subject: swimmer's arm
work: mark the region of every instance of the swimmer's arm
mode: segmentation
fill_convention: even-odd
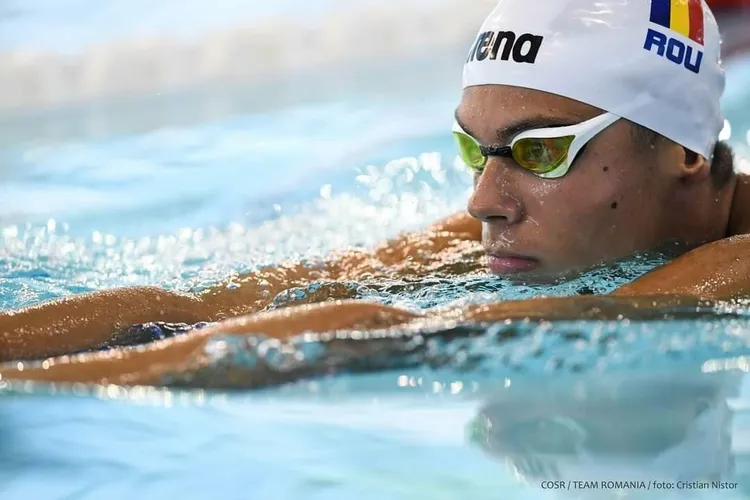
[[[285,382],[289,376],[288,372],[256,369],[250,373],[235,365],[231,372],[208,372],[202,378],[200,372],[211,364],[206,351],[206,343],[212,336],[250,334],[258,332],[273,338],[286,339],[302,333],[381,329],[419,321],[429,329],[429,322],[435,321],[437,326],[453,321],[474,323],[493,322],[509,319],[570,319],[585,318],[616,319],[623,315],[636,317],[649,311],[676,305],[697,305],[696,299],[640,297],[580,296],[578,297],[540,298],[418,313],[361,301],[342,301],[294,307],[231,319],[181,336],[153,343],[142,349],[122,349],[47,360],[44,367],[22,366],[20,370],[17,364],[0,365],[0,379],[132,385],[161,385],[176,377],[191,386],[214,388],[249,388]],[[404,348],[403,338],[397,336],[391,341],[382,338],[376,342],[343,341],[336,346],[336,355],[329,361],[346,364],[348,359],[371,355],[386,356],[390,349],[402,353]],[[335,369],[334,365],[324,365],[323,369]]]
[[[481,238],[481,227],[479,222],[464,212],[443,219],[423,231],[403,234],[378,246],[374,251],[349,251],[336,254],[326,261],[318,264],[306,264],[292,263],[268,268],[234,279],[229,286],[225,283],[210,288],[200,293],[199,298],[212,319],[221,319],[258,312],[268,305],[275,296],[285,290],[321,280],[340,281],[355,281],[367,277],[393,277],[441,272],[466,272],[468,266],[481,267],[479,260],[481,249],[477,243]],[[338,295],[329,298],[340,299],[353,298],[354,290],[341,289]],[[316,302],[330,297],[310,297],[306,302]]]
[[[727,300],[735,298],[750,297],[750,235],[738,235],[701,246],[685,254],[664,266],[656,269],[630,284],[622,287],[612,294],[618,296],[626,296],[668,294],[690,296],[708,300]]]
[[[52,301],[13,311],[0,311],[0,361],[41,358],[69,353],[93,347],[108,341],[116,330],[135,324],[153,321],[196,323],[206,318],[199,300],[191,296],[172,293],[156,287],[133,287],[80,295]]]
[[[129,385],[164,385],[167,378],[182,378],[188,385],[225,388],[240,387],[249,388],[270,383],[266,378],[283,377],[283,373],[266,373],[264,378],[250,378],[237,367],[237,372],[201,379],[197,375],[212,363],[205,348],[208,340],[215,335],[239,335],[256,332],[272,337],[283,339],[304,332],[321,332],[352,329],[378,329],[405,323],[420,316],[409,312],[381,305],[354,301],[328,303],[300,306],[288,310],[279,310],[237,318],[209,326],[182,336],[150,344],[142,349],[118,349],[72,357],[66,356],[47,360],[43,368],[13,363],[0,366],[0,380],[16,380]],[[260,377],[265,375],[259,369]]]
[[[259,311],[284,289],[300,285],[303,279],[323,279],[329,277],[328,269],[307,268],[301,265],[283,265],[255,273],[235,282],[236,290],[223,285],[196,295],[180,294],[156,287],[134,287],[109,290],[73,296],[11,311],[0,311],[0,361],[40,359],[72,353],[93,348],[109,341],[116,332],[135,324],[160,321],[164,322],[192,324],[203,321],[215,321]]]
[[[261,311],[279,292],[317,280],[355,280],[365,275],[405,273],[431,258],[433,267],[442,263],[437,256],[471,240],[479,238],[479,225],[467,214],[460,214],[440,221],[424,232],[407,234],[382,245],[374,252],[348,252],[320,265],[289,264],[261,270],[193,295],[178,294],[155,287],[133,287],[86,294],[49,302],[18,310],[0,312],[0,361],[43,358],[83,350],[105,343],[118,330],[134,324],[156,321],[187,323],[218,320]],[[347,298],[344,290],[337,298]]]

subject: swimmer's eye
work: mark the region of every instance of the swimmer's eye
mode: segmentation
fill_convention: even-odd
[[[603,130],[619,120],[619,116],[606,112],[578,124],[554,126],[524,132],[515,137],[509,146],[482,146],[455,121],[452,130],[459,149],[460,157],[468,167],[477,172],[481,173],[490,156],[512,157],[516,164],[536,176],[547,179],[555,179],[566,175],[575,159],[588,142]]]
[[[546,138],[539,138],[529,137],[514,141],[512,146],[495,146],[485,147],[463,130],[456,124],[453,129],[453,134],[461,160],[472,170],[476,173],[481,174],[490,156],[512,157],[519,166],[537,175],[546,174],[556,169],[566,161],[574,136],[569,136]]]
[[[458,148],[459,154],[462,160],[469,168],[478,173],[482,172],[487,161],[487,157],[483,153],[480,144],[473,138],[467,134],[459,131],[454,130],[453,134]]]
[[[489,156],[511,156],[519,166],[535,174],[543,174],[551,172],[564,163],[568,156],[568,152],[574,137],[570,136],[551,138],[526,138],[513,143],[513,147],[483,147],[475,139],[463,132],[454,131],[454,138],[458,147],[459,155],[464,163],[471,169],[477,173],[481,173],[486,165]]]
[[[565,136],[561,137],[539,138],[528,137],[514,142],[512,148],[514,160],[522,167],[536,174],[545,174],[550,172],[561,166],[567,159],[571,144],[575,138],[574,136]]]

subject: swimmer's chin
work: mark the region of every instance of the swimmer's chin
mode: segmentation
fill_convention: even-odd
[[[561,275],[552,274],[545,271],[543,267],[537,262],[527,264],[526,262],[520,262],[510,259],[498,259],[490,256],[488,260],[488,265],[487,270],[490,274],[515,284],[542,285],[547,285],[556,283],[564,279]]]
[[[541,261],[534,259],[534,265],[529,264],[528,267],[521,269],[513,269],[512,262],[504,261],[499,262],[493,259],[493,256],[489,256],[488,265],[488,269],[489,273],[515,284],[522,285],[542,285],[547,286],[556,285],[569,280],[577,278],[586,272],[588,268],[580,268],[561,270],[554,270],[550,269]],[[510,263],[511,266],[505,265]]]

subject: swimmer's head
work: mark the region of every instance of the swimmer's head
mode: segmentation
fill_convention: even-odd
[[[726,162],[726,147],[715,148],[724,122],[720,102],[725,80],[721,65],[719,29],[709,8],[700,0],[535,0],[502,0],[484,22],[468,54],[464,70],[464,90],[453,127],[465,162],[475,171],[475,188],[468,211],[483,222],[483,237],[494,272],[545,279],[676,242],[695,244],[723,236],[722,213],[728,210],[727,175],[717,183],[715,152]]]

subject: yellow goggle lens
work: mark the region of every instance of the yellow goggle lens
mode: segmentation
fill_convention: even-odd
[[[454,138],[458,147],[459,155],[464,163],[469,167],[476,170],[483,168],[488,158],[482,154],[480,146],[472,137],[460,132],[454,132]]]
[[[518,140],[513,146],[512,149],[514,160],[522,167],[536,174],[545,174],[550,172],[557,168],[566,160],[570,146],[575,138],[575,136],[563,136],[565,137],[545,138],[535,138],[531,137]]]

